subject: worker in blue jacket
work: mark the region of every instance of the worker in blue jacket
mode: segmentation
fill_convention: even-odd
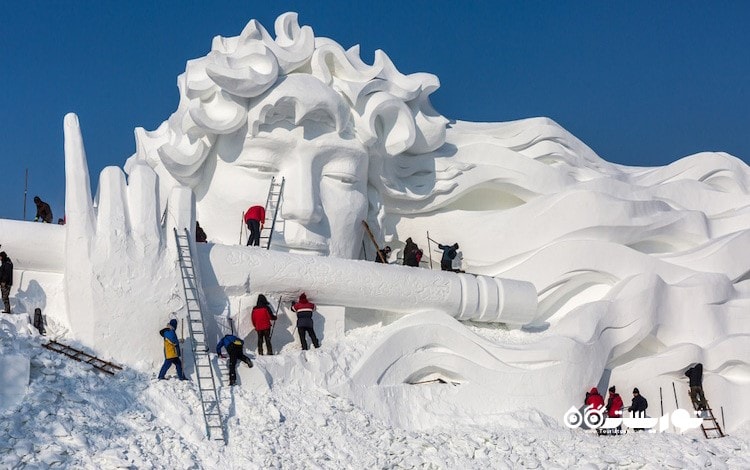
[[[254,365],[249,358],[243,354],[243,347],[244,341],[234,335],[228,334],[221,339],[217,345],[216,352],[220,357],[225,358],[226,356],[221,352],[222,348],[226,348],[229,358],[228,364],[229,372],[229,385],[233,387],[236,383],[236,365],[238,360],[246,363],[251,369]]]
[[[178,323],[176,319],[171,319],[167,327],[160,330],[160,334],[163,338],[164,342],[164,347],[165,361],[159,373],[158,378],[160,380],[164,379],[167,372],[173,363],[176,367],[178,378],[181,380],[187,380],[183,372],[180,356],[181,356],[181,352],[178,338],[175,331]]]

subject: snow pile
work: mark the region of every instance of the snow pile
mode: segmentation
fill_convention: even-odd
[[[574,466],[637,468],[647,465],[692,468],[718,465],[739,468],[750,466],[750,430],[745,429],[735,437],[706,441],[696,432],[687,435],[632,433],[618,437],[600,437],[584,431],[567,429],[533,410],[502,414],[483,426],[454,425],[449,422],[428,431],[406,431],[379,420],[344,398],[331,395],[302,372],[293,380],[275,380],[272,389],[249,386],[254,377],[244,365],[240,368],[241,387],[220,387],[221,398],[228,415],[228,446],[206,440],[194,382],[154,381],[153,376],[128,369],[113,378],[41,348],[39,338],[23,334],[11,339],[4,337],[0,346],[3,354],[13,347],[31,362],[31,382],[26,400],[2,412],[0,423],[0,466],[4,468],[44,467],[77,468],[368,468],[398,467],[457,468],[564,468]],[[288,349],[280,356],[256,358],[256,367],[270,372],[286,361],[331,360],[331,352],[323,350],[301,353]],[[346,348],[345,341],[335,347]]]

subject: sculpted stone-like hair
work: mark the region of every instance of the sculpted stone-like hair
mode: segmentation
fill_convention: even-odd
[[[400,180],[424,172],[424,164],[415,157],[411,166],[408,157],[431,152],[444,145],[447,120],[432,108],[428,96],[440,86],[437,77],[428,73],[401,74],[383,51],[376,50],[373,65],[366,65],[360,58],[358,45],[346,50],[331,39],[314,36],[310,26],[299,27],[296,13],[287,13],[278,17],[275,24],[275,40],[256,20],[251,20],[239,36],[226,38],[218,36],[213,40],[211,51],[204,57],[188,61],[185,72],[178,77],[180,100],[177,111],[153,132],[136,129],[136,153],[126,164],[127,172],[138,159],[155,168],[161,166],[178,182],[193,187],[200,181],[202,167],[218,135],[236,132],[244,127],[249,134],[256,135],[259,125],[274,119],[276,107],[293,110],[295,124],[326,107],[337,107],[336,111],[328,114],[339,132],[350,131],[368,148],[371,168],[369,182],[376,192],[389,192],[396,197],[426,197],[412,194]],[[275,87],[302,74],[313,77],[340,97],[335,105],[325,96],[306,94],[304,88],[288,86],[274,96]],[[437,176],[430,192],[450,189],[448,183]]]

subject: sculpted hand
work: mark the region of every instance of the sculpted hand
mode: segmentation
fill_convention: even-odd
[[[65,296],[73,335],[105,357],[132,364],[142,360],[159,361],[161,353],[161,342],[155,334],[166,321],[170,312],[178,310],[182,304],[174,247],[170,250],[163,230],[159,223],[156,174],[146,165],[138,165],[131,170],[128,183],[119,167],[107,167],[101,172],[96,208],[92,199],[85,150],[77,116],[69,113],[64,121],[66,181],[66,193]],[[154,335],[154,341],[143,341],[142,335]],[[173,198],[179,201],[185,199],[184,191]],[[138,334],[122,334],[135,327]],[[190,205],[190,194],[188,189],[187,200]]]

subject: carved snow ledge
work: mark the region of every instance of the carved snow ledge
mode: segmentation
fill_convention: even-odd
[[[252,247],[215,245],[200,253],[202,266],[210,266],[213,271],[208,277],[224,289],[246,289],[250,291],[283,296],[290,299],[305,291],[316,303],[392,311],[406,314],[430,310],[444,312],[460,320],[504,323],[515,328],[534,322],[538,317],[537,294],[533,284],[523,281],[428,270],[397,265],[382,265],[367,261],[337,259],[275,252]]]

